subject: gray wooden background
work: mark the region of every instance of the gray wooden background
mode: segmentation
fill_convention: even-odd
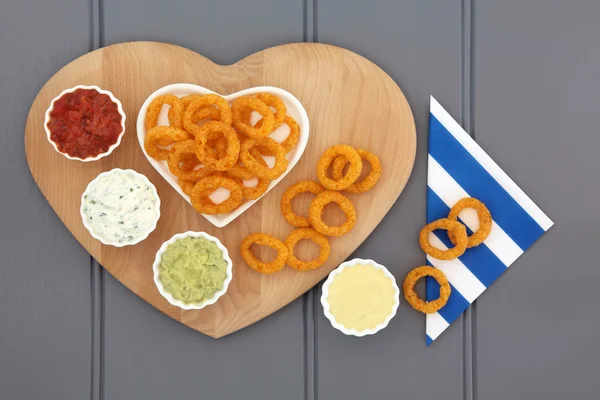
[[[600,2],[592,0],[253,0],[162,0],[0,0],[0,399],[234,399],[491,399],[598,399],[600,345],[597,339],[600,272],[597,261],[600,215],[597,211],[600,171],[598,119],[600,84]],[[317,302],[318,288],[262,322],[217,341],[174,322],[132,294],[94,262],[53,213],[30,177],[24,155],[23,134],[27,112],[39,88],[63,65],[95,48],[130,40],[158,40],[186,46],[220,63],[231,63],[262,48],[289,42],[314,41],[344,46],[375,61],[399,83],[414,110],[418,134],[418,160],[406,190],[375,232],[356,252],[356,256],[371,257],[388,266],[399,280],[424,260],[415,236],[425,220],[427,116],[429,94],[433,94],[548,214],[557,224],[519,260],[430,349],[424,346],[424,318],[403,304],[389,327],[375,337],[362,340],[346,337],[331,328]]]

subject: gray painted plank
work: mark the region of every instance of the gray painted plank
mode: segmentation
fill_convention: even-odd
[[[366,2],[358,0],[320,0],[317,11],[317,38],[319,42],[336,44],[360,53],[375,62],[392,76],[404,91],[415,115],[418,138],[417,161],[408,185],[398,201],[375,231],[355,253],[353,257],[372,258],[389,268],[400,284],[409,270],[424,263],[424,256],[418,245],[418,233],[425,222],[426,190],[426,161],[429,103],[429,95],[433,94],[458,119],[461,114],[461,1],[434,1],[436,2],[380,0]],[[413,310],[402,300],[397,316],[385,330],[372,337],[358,339],[344,336],[330,326],[319,304],[317,311],[317,396],[324,399],[334,398],[355,399],[376,398],[380,399],[397,398],[430,399],[435,398],[462,399],[462,336],[461,321],[457,321],[430,348],[425,348],[424,329],[424,317]]]
[[[104,320],[104,395],[106,399],[134,398],[161,399],[171,397],[234,398],[241,396],[251,399],[272,398],[303,399],[304,372],[303,341],[303,301],[299,300],[257,324],[219,340],[215,340],[182,326],[146,304],[105,273]],[[251,3],[232,0],[208,3],[192,2],[130,1],[104,0],[105,44],[131,40],[160,40],[182,45],[197,51],[219,63],[232,63],[255,51],[281,43],[303,41],[303,4],[301,0],[290,2],[277,2],[266,0]],[[139,13],[142,8],[152,12]]]
[[[476,332],[477,398],[489,400],[515,398],[542,399],[597,399],[600,386],[597,376],[600,347],[596,338],[598,307],[597,285],[600,279],[596,256],[599,216],[597,212],[600,137],[597,130],[600,56],[599,26],[600,4],[596,1],[547,1],[503,2],[482,0],[475,3],[474,84],[474,130],[476,139],[555,222],[555,226],[502,276],[476,303]]]
[[[57,218],[31,178],[25,159],[23,140],[25,121],[33,99],[42,86],[60,67],[90,49],[90,6],[87,2],[64,0],[50,3],[39,0],[25,0],[19,2],[3,3],[0,15],[0,52],[1,56],[0,93],[0,185],[3,189],[0,198],[0,318],[0,397],[4,399],[84,399],[90,397],[90,345],[90,257]],[[67,9],[69,18],[64,18]]]

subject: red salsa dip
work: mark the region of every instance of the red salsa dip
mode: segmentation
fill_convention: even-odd
[[[50,138],[56,145],[59,151],[72,157],[82,159],[92,158],[108,151],[108,149],[118,141],[119,136],[123,133],[122,116],[118,109],[118,105],[106,94],[101,93],[94,89],[78,89],[72,92],[66,93],[55,101],[49,115],[47,126],[50,133]]]

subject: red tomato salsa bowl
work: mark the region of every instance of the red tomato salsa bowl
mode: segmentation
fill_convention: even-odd
[[[65,90],[53,99],[45,115],[44,127],[48,140],[53,146],[55,150],[69,159],[86,162],[98,160],[110,154],[120,143],[125,131],[125,124],[126,116],[123,110],[121,102],[109,91],[93,86],[78,85],[72,88]]]

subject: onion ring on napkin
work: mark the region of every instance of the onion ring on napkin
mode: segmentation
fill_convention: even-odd
[[[460,200],[452,207],[447,218],[450,220],[457,221],[460,213],[467,208],[471,208],[476,210],[479,221],[479,228],[470,237],[468,235],[467,248],[471,248],[479,245],[484,242],[489,235],[492,227],[492,217],[490,212],[484,204],[477,199],[468,197]],[[449,238],[453,244],[456,244],[456,237],[452,232],[448,232]]]
[[[351,201],[339,192],[333,191],[324,191],[316,196],[311,203],[309,209],[308,219],[313,228],[318,232],[327,236],[341,236],[352,230],[356,222],[356,210]],[[337,203],[340,207],[342,211],[346,216],[346,220],[341,226],[328,226],[322,219],[322,215],[324,207],[331,202]]]
[[[322,154],[317,164],[317,176],[321,184],[328,190],[344,190],[358,179],[362,170],[362,159],[356,150],[351,146],[342,144],[331,147]],[[344,155],[350,164],[349,170],[341,180],[336,180],[332,179],[327,176],[327,171],[331,163],[338,155]]]
[[[356,181],[343,190],[350,193],[363,193],[368,191],[375,186],[379,179],[381,174],[381,165],[380,161],[376,155],[364,149],[357,149],[357,151],[363,161],[367,161],[371,166],[371,170],[364,179],[357,182]],[[340,155],[333,160],[332,167],[332,176],[337,182],[344,178],[343,171],[344,167],[347,165],[348,161],[346,157],[342,155]]]
[[[246,237],[242,242],[240,248],[242,257],[248,265],[250,267],[256,271],[265,274],[271,274],[280,271],[284,266],[289,254],[289,251],[286,245],[281,241],[270,235],[263,233],[253,233]],[[262,261],[255,256],[251,249],[252,244],[271,247],[277,251],[277,256],[274,261],[267,263]]]
[[[286,189],[281,199],[280,206],[283,215],[287,222],[296,227],[309,227],[310,225],[308,218],[299,215],[294,212],[291,203],[294,197],[301,193],[308,192],[317,195],[321,193],[325,190],[321,185],[316,182],[306,180],[298,182]]]
[[[330,252],[330,246],[327,237],[310,228],[300,228],[291,232],[285,240],[284,242],[288,249],[289,255],[286,263],[292,268],[301,271],[313,270],[322,266],[328,259]],[[308,239],[320,246],[320,252],[318,257],[310,261],[303,261],[298,259],[294,254],[294,248],[298,241],[303,239]]]
[[[430,314],[436,312],[446,305],[451,292],[451,287],[444,273],[439,269],[428,266],[421,266],[410,271],[403,281],[403,288],[404,296],[407,302],[416,310],[426,314]],[[440,297],[434,301],[426,302],[418,297],[418,296],[414,289],[416,282],[420,279],[427,276],[430,276],[436,280],[440,286]]]
[[[459,222],[444,218],[443,218],[426,225],[420,232],[419,239],[420,246],[425,253],[439,260],[452,260],[463,255],[467,247],[468,240],[465,226]],[[429,242],[429,233],[438,229],[443,229],[453,234],[457,240],[455,247],[447,250],[442,250],[432,246]]]

